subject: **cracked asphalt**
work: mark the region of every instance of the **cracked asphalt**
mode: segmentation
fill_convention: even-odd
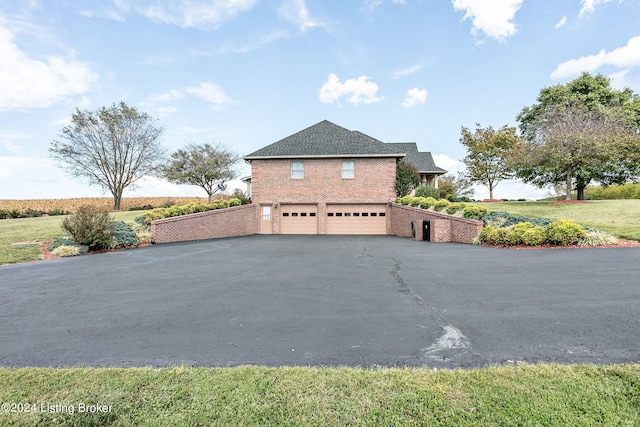
[[[432,243],[391,236],[278,236],[259,236],[157,245],[131,250],[0,267],[0,366],[232,366],[245,364],[323,366],[424,366],[434,368],[456,368],[522,362],[596,363],[640,362],[640,248],[507,250],[459,244]]]

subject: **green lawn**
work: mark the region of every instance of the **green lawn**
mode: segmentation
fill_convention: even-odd
[[[341,426],[345,425],[398,426],[426,425],[449,426],[640,426],[640,365],[586,366],[539,365],[519,367],[496,367],[472,370],[385,369],[319,368],[290,367],[286,368],[245,367],[229,368],[152,368],[0,369],[0,402],[35,404],[35,413],[0,413],[0,425],[214,425],[229,426],[252,425],[298,425]],[[80,403],[87,405],[102,405],[107,412],[78,413]],[[49,413],[47,409],[56,406],[66,413]],[[75,414],[67,413],[72,405]]]
[[[10,219],[0,220],[0,264],[14,263],[41,259],[42,255],[38,245],[44,243],[51,241],[66,234],[59,225],[65,216],[46,216],[37,218]],[[117,220],[132,220],[137,216],[143,215],[146,211],[133,211],[129,212],[120,212],[113,214]],[[25,245],[17,246],[13,244],[21,242],[36,242],[37,244]]]
[[[640,199],[629,199],[627,200],[596,200],[583,204],[551,204],[547,202],[508,202],[476,203],[494,211],[502,211],[534,217],[542,217],[558,219],[569,219],[581,224],[627,239],[640,240]]]

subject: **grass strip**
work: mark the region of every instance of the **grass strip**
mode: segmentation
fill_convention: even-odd
[[[172,425],[257,425],[302,426],[306,425],[447,426],[567,426],[631,426],[640,425],[640,364],[602,366],[584,365],[569,366],[552,364],[511,367],[494,367],[466,370],[316,368],[294,367],[273,368],[250,366],[231,368],[96,368],[53,369],[45,368],[0,368],[0,403],[33,404],[36,412],[0,412],[0,425],[34,426],[39,425],[87,426]],[[81,405],[101,405],[108,412],[79,412]],[[75,413],[68,413],[72,405]]]

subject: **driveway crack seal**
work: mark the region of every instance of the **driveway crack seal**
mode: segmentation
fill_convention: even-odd
[[[443,330],[443,334],[428,346],[421,349],[421,358],[427,359],[427,361],[456,366],[482,363],[482,357],[478,354],[473,352],[471,344],[468,338],[459,330],[446,322],[438,312],[436,307],[426,301],[420,296],[412,291],[407,282],[401,273],[402,269],[402,263],[394,257],[392,257],[394,264],[391,274],[397,282],[399,292],[407,295],[422,309],[426,310],[434,324]]]

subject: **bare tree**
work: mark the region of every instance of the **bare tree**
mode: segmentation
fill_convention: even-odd
[[[200,145],[190,143],[186,147],[171,154],[169,163],[162,170],[162,175],[171,182],[178,184],[196,185],[204,189],[208,195],[208,202],[211,203],[212,196],[224,183],[237,177],[238,173],[235,167],[241,157],[237,153],[221,144],[211,145],[207,143]]]
[[[133,185],[142,177],[156,172],[164,155],[160,142],[163,131],[148,114],[140,112],[135,108],[127,106],[123,101],[108,108],[103,107],[95,111],[77,110],[72,116],[71,125],[64,127],[60,132],[60,140],[54,140],[49,148],[50,156],[62,164],[71,175],[88,178],[90,185],[97,185],[112,193],[114,200],[114,210],[119,211],[124,189]]]

